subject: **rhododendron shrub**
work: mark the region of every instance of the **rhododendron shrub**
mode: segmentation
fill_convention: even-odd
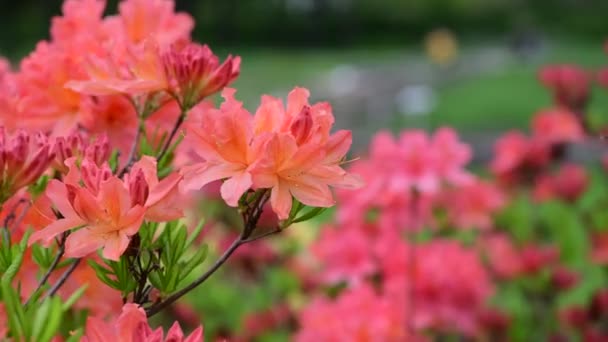
[[[193,321],[191,334],[186,335],[176,321],[168,331],[149,327],[148,318],[164,310],[212,276],[240,247],[314,217],[335,203],[331,188],[358,188],[362,180],[342,168],[353,138],[346,129],[331,133],[334,119],[329,103],[309,104],[309,91],[296,86],[283,106],[282,100],[264,95],[259,109],[249,112],[234,97],[236,90],[228,87],[240,74],[240,57],[229,56],[223,61],[207,46],[192,41],[190,35],[194,22],[188,14],[175,12],[173,0],[126,0],[119,2],[117,14],[104,17],[105,0],[65,0],[62,16],[52,19],[49,41],[42,41],[13,71],[6,61],[0,60],[0,215],[3,221],[0,248],[1,339],[47,341],[54,339],[97,341],[203,341],[201,321]],[[215,260],[204,267],[208,252],[202,219],[194,220],[201,188],[213,181],[221,182],[221,199],[239,219],[240,230]],[[208,98],[220,92],[226,101],[217,108]],[[278,219],[260,219],[270,213]]]

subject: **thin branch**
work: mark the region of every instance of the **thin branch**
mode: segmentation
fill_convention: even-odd
[[[58,252],[56,256],[52,262],[49,268],[39,282],[36,288],[29,297],[26,301],[24,305],[28,305],[31,300],[36,293],[45,285],[49,278],[52,273],[56,268],[64,254],[65,250],[65,241],[67,237],[67,233],[64,233],[61,239],[58,244],[59,248]]]
[[[257,236],[249,238],[243,241],[243,243],[248,243],[256,241],[272,235],[278,234],[284,230],[277,226],[277,227],[270,231],[268,231]]]
[[[263,209],[264,204],[267,202],[270,196],[268,191],[264,191],[260,196],[258,196],[243,214],[244,227],[242,232],[223,253],[206,272],[193,282],[170,296],[146,309],[147,316],[150,317],[154,315],[170,305],[205,281],[219,269],[238,248],[243,244],[257,240],[258,238],[249,239],[256,227]]]
[[[64,272],[60,278],[44,297],[42,298],[42,302],[43,301],[48,297],[55,295],[56,293],[63,285],[74,271],[79,264],[82,259],[78,258],[72,263],[68,269]]]
[[[177,132],[183,123],[186,117],[186,111],[182,110],[180,114],[180,115],[175,123],[171,132],[164,144],[162,148],[157,156],[157,160],[161,160],[168,151],[174,138],[177,133]]]
[[[137,149],[142,132],[144,128],[143,124],[143,120],[138,116],[138,125],[137,132],[128,155],[128,158],[125,165],[122,170],[118,174],[119,179],[128,172],[135,162],[135,158],[137,153]]]
[[[224,252],[220,258],[216,260],[214,264],[200,277],[193,282],[162,301],[152,306],[146,310],[147,317],[150,317],[172,304],[184,295],[194,289],[205,281],[223,265],[239,246],[243,244],[244,239],[242,234],[236,239],[235,239],[228,249]]]

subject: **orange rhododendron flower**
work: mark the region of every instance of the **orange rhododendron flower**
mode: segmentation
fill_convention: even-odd
[[[30,244],[40,240],[49,245],[57,235],[74,228],[81,227],[69,235],[66,241],[65,255],[69,257],[82,257],[103,247],[103,257],[112,260],[118,260],[128,246],[131,237],[139,230],[144,218],[145,210],[143,206],[139,205],[132,206],[129,192],[122,181],[113,176],[101,181],[98,194],[93,193],[90,188],[78,187],[71,184],[65,184],[53,179],[49,182],[46,193],[63,217],[55,221],[41,230],[34,233],[30,239]]]
[[[308,90],[296,87],[288,96],[287,108],[284,108],[280,100],[267,96],[262,97],[262,104],[253,117],[233,97],[234,89],[225,89],[223,95],[226,100],[218,110],[209,110],[199,122],[191,122],[187,128],[186,144],[205,161],[181,169],[184,175],[183,190],[195,190],[217,179],[226,179],[221,188],[222,197],[229,205],[236,206],[240,197],[249,189],[271,188],[271,202],[273,209],[281,219],[287,219],[290,210],[293,196],[306,205],[321,207],[333,206],[334,200],[328,186],[354,187],[360,185],[360,181],[343,170],[340,165],[351,144],[352,138],[349,131],[340,131],[332,135],[328,134],[334,121],[329,104],[322,103],[309,106],[308,101]]]
[[[123,306],[122,313],[115,321],[108,323],[96,317],[89,317],[87,320],[85,335],[81,341],[88,342],[160,342],[164,341],[179,342],[202,342],[204,339],[202,326],[200,326],[187,337],[185,337],[178,323],[174,323],[168,332],[165,338],[161,327],[153,331],[149,326],[144,310],[135,304],[130,303]]]
[[[88,70],[89,80],[68,82],[65,86],[75,91],[91,95],[127,94],[133,96],[162,91],[166,92],[175,98],[183,108],[191,108],[206,97],[220,90],[235,79],[239,75],[240,65],[240,58],[229,56],[222,65],[219,60],[207,46],[194,43],[180,44],[174,44],[170,46],[159,46],[155,40],[149,39],[139,45],[133,45],[123,42],[117,46],[111,46],[106,56],[91,56]]]

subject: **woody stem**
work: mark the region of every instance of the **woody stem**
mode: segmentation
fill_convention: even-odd
[[[137,153],[137,149],[141,135],[144,129],[144,121],[140,116],[138,119],[138,126],[135,137],[129,152],[128,158],[125,165],[122,170],[118,174],[119,179],[128,172],[135,162],[135,158]]]
[[[177,132],[183,123],[186,117],[187,110],[186,109],[182,109],[179,116],[174,125],[171,132],[164,144],[162,148],[157,156],[157,160],[161,160],[165,155],[167,153],[171,146],[171,144],[177,133]]]
[[[266,190],[262,195],[255,199],[254,203],[251,204],[243,214],[244,226],[243,230],[237,239],[235,239],[232,243],[207,271],[194,281],[185,287],[170,296],[146,309],[147,316],[150,317],[156,314],[176,301],[183,296],[197,287],[204,282],[216,272],[241,245],[257,240],[258,239],[249,239],[253,233],[256,227],[264,205],[269,200],[269,195]]]

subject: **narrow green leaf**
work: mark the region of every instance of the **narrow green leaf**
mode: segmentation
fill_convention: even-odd
[[[324,212],[327,208],[318,207],[314,208],[313,208],[306,213],[297,218],[290,222],[293,223],[297,223],[309,220],[319,215]]]

